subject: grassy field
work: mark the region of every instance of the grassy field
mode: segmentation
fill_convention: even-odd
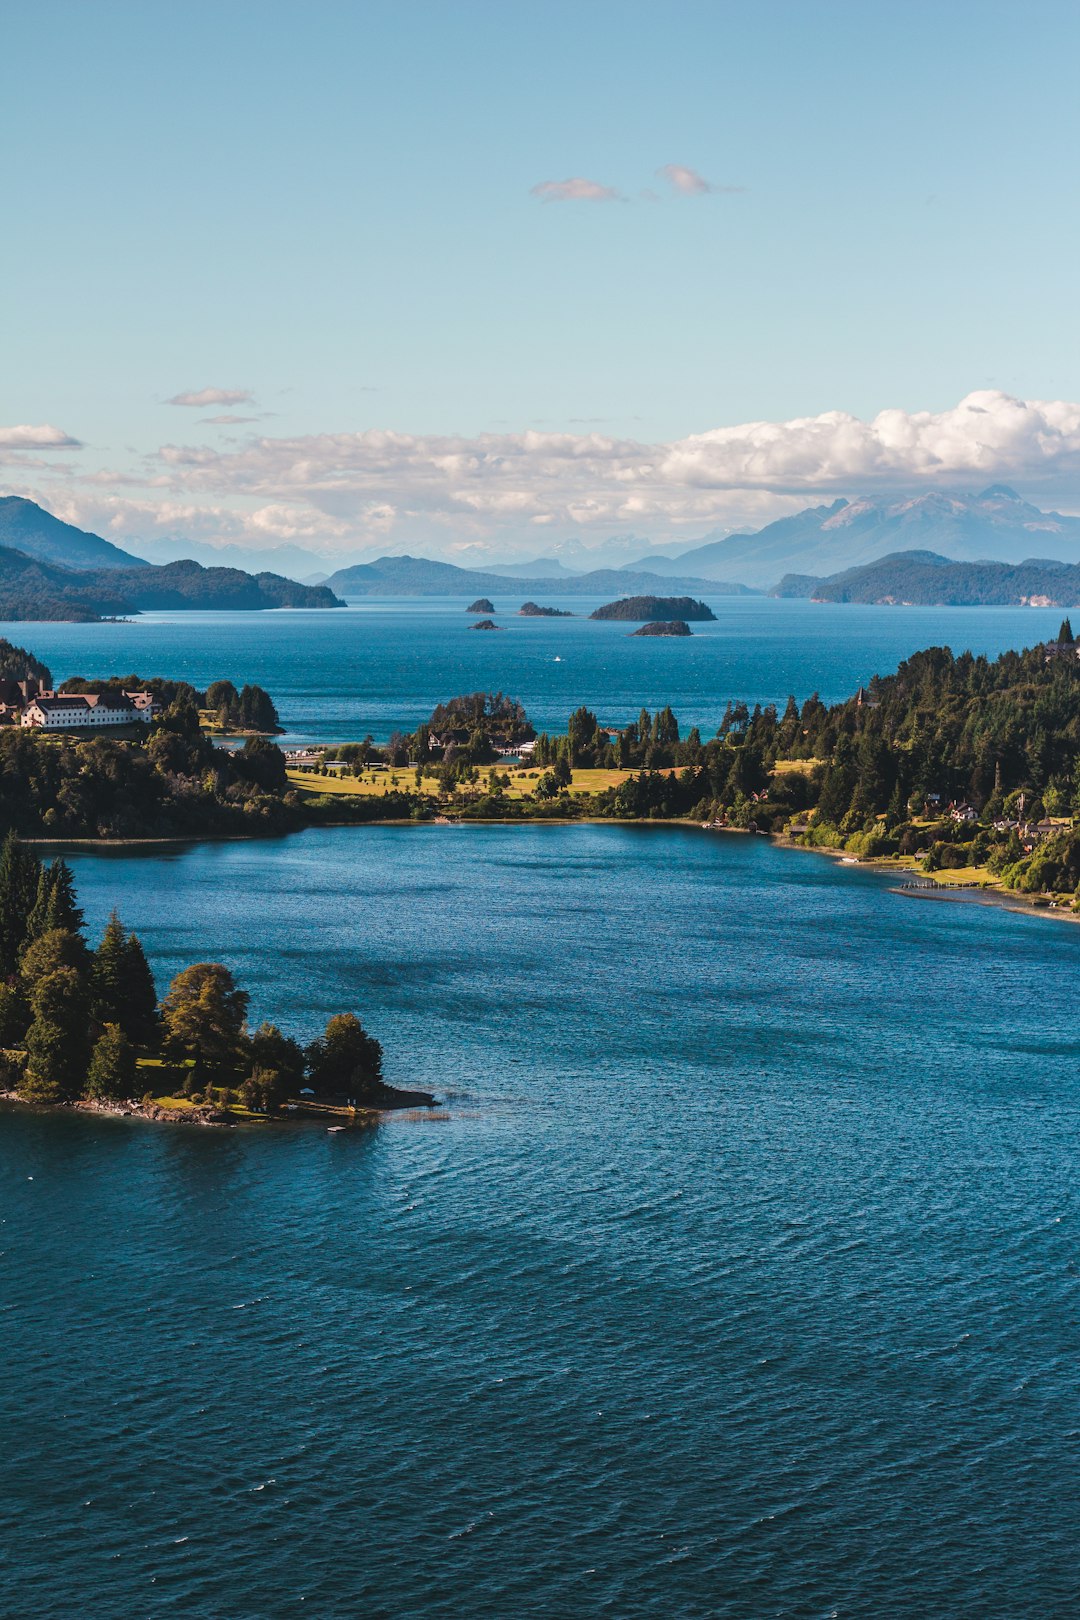
[[[417,789],[414,769],[401,767],[397,769],[366,770],[360,778],[341,775],[322,776],[295,770],[287,771],[289,785],[306,795],[383,796],[395,789],[412,793],[419,792],[436,799],[441,791],[435,775],[424,775],[421,787]],[[511,785],[507,792],[510,798],[521,798],[534,792],[542,771],[538,768],[505,771],[499,766],[480,768],[478,783],[471,785],[472,789],[482,791],[490,785],[492,775],[509,774]],[[578,769],[573,772],[572,792],[594,795],[625,780],[633,773],[629,771],[593,769]]]
[[[776,777],[795,772],[810,773],[815,767],[823,765],[825,761],[814,758],[807,759],[780,759],[775,762],[773,772]]]

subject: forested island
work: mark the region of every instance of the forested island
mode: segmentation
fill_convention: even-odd
[[[715,621],[716,616],[705,602],[686,596],[665,597],[645,595],[626,597],[597,608],[588,616],[594,620],[663,621],[679,620],[686,621]]]
[[[221,962],[198,962],[177,973],[161,1003],[141,941],[112,914],[95,948],[89,946],[71,872],[62,859],[47,865],[9,833],[0,852],[0,1089],[11,1098],[38,1104],[81,1104],[210,1123],[345,1110],[430,1106],[434,1100],[428,1093],[399,1091],[382,1078],[382,1047],[350,1012],[331,1016],[322,1035],[303,1046],[269,1022],[247,1029],[248,996]]]
[[[630,633],[634,636],[684,637],[692,634],[690,627],[684,620],[675,620],[671,621],[657,620],[648,622]]]
[[[561,610],[554,607],[540,605],[532,601],[526,601],[519,610],[519,616],[554,618],[575,616],[568,610]]]

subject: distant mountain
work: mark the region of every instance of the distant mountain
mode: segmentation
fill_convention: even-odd
[[[575,576],[538,578],[515,576],[513,580],[488,571],[468,569],[430,559],[396,556],[340,570],[329,577],[328,585],[337,594],[349,596],[472,596],[507,597],[513,585],[514,595],[570,594],[574,595],[659,594],[677,584],[683,590],[714,595],[751,595],[746,586],[695,577],[662,578],[655,574],[606,569]]]
[[[15,549],[25,555],[73,569],[122,569],[143,567],[142,560],[96,535],[63,522],[33,501],[19,497],[0,497],[0,546]]]
[[[312,574],[321,574],[323,581],[329,572],[326,559],[314,552],[289,544],[256,548],[233,543],[218,546],[204,542],[165,537],[132,542],[138,559],[155,564],[164,564],[184,560],[194,560],[208,567],[233,567],[249,573],[269,572],[301,582],[311,582]]]
[[[800,597],[825,602],[968,606],[985,605],[1022,605],[1074,607],[1080,604],[1080,566],[1051,559],[1029,559],[1017,565],[991,562],[958,562],[927,551],[910,551],[891,554],[872,563],[817,579],[802,575],[786,575],[770,594],[782,597]]]
[[[253,576],[233,569],[206,569],[192,560],[156,567],[150,565],[96,570],[62,568],[6,547],[0,547],[0,619],[88,621],[153,609],[199,609],[262,610],[281,607],[330,608],[344,605],[325,587],[308,587],[269,573]]]
[[[960,561],[988,560],[1016,564],[1037,549],[1041,556],[1067,562],[1080,562],[1080,518],[1040,510],[1004,485],[994,485],[976,495],[928,491],[917,495],[839,500],[779,520],[754,533],[733,535],[687,550],[671,561],[651,555],[638,564],[664,574],[687,570],[706,578],[738,576],[753,585],[765,586],[787,571],[820,576],[869,563],[887,553],[913,549],[932,551]]]
[[[540,577],[573,579],[579,577],[579,571],[566,567],[558,558],[543,558],[521,563],[487,564],[485,571],[494,574],[514,578],[521,576],[531,578]]]

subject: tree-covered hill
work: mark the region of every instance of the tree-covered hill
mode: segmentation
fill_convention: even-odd
[[[625,597],[597,608],[590,614],[590,618],[596,620],[651,621],[714,621],[716,616],[705,602],[686,596],[664,596],[642,595]]]
[[[996,562],[958,562],[926,550],[890,554],[872,563],[823,578],[804,575],[786,575],[770,594],[782,597],[801,597],[827,602],[958,606],[1035,604],[1071,607],[1080,603],[1080,565],[1051,560],[1029,560],[1015,564]]]
[[[223,609],[249,611],[284,607],[329,608],[343,605],[326,586],[306,586],[270,573],[251,575],[232,568],[206,568],[191,560],[158,567],[144,564],[117,569],[67,568],[33,558],[6,547],[0,547],[0,617],[9,621],[90,621],[152,609]]]

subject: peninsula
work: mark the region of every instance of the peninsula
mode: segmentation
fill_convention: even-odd
[[[270,1023],[247,1030],[248,997],[223,963],[202,961],[177,972],[161,1004],[143,946],[113,912],[95,949],[89,947],[71,873],[63,859],[46,866],[10,833],[0,851],[0,1088],[6,1096],[39,1105],[72,1104],[225,1124],[247,1119],[434,1105],[430,1093],[398,1091],[383,1080],[383,1049],[351,1012],[331,1016],[322,1034],[303,1046]]]

